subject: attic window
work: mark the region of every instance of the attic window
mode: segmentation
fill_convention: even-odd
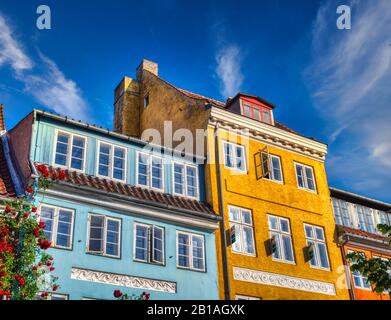
[[[270,124],[272,124],[271,115],[271,110],[264,108],[260,106],[250,105],[252,104],[244,103],[242,109],[242,115],[243,115],[250,118]]]
[[[148,107],[149,103],[149,94],[147,94],[144,98],[144,108]]]

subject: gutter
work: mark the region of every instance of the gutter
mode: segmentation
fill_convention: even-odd
[[[20,197],[24,195],[24,190],[22,186],[21,180],[15,168],[13,163],[9,145],[8,142],[7,136],[5,131],[3,131],[0,136],[2,140],[3,150],[4,155],[8,168],[13,185],[16,193],[17,197]]]
[[[345,238],[342,244],[341,243],[341,247],[343,254],[343,258],[345,263],[347,276],[347,280],[349,283],[350,291],[349,289],[349,294],[351,298],[351,300],[355,300],[354,285],[353,283],[349,265],[346,259],[346,254],[347,256],[345,244],[349,241],[349,239],[344,237]]]
[[[215,133],[214,131],[215,139],[215,154],[217,158],[216,165],[216,170],[218,190],[219,206],[219,210],[221,218],[220,225],[220,231],[222,239],[221,244],[222,255],[223,261],[223,276],[225,289],[224,292],[225,296],[225,300],[231,300],[231,293],[229,277],[229,272],[227,252],[226,253],[227,246],[227,242],[225,228],[225,219],[223,190],[222,188],[223,182],[222,175],[220,169],[220,165],[221,161],[220,161],[219,138],[219,128],[220,126],[218,122],[215,126]]]

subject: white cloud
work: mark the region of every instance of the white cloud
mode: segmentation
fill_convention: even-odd
[[[320,6],[315,22],[312,35],[313,55],[312,63],[306,71],[305,75],[312,93],[313,102],[317,109],[327,121],[330,135],[330,146],[335,157],[333,162],[327,162],[332,176],[338,172],[350,176],[338,177],[363,192],[376,192],[370,188],[376,186],[380,188],[389,187],[391,180],[391,125],[391,49],[390,45],[391,5],[388,0],[378,0],[375,5],[371,2],[362,0],[348,1],[352,9],[352,30],[338,30],[336,26],[337,15],[336,10],[339,2],[331,0]],[[345,167],[345,172],[339,169]]]
[[[234,95],[239,92],[241,87],[243,83],[244,77],[241,70],[241,53],[239,47],[234,45],[226,46],[219,50],[216,56],[216,60],[217,64],[216,69],[216,73],[220,81],[220,93],[223,97],[227,98]]]
[[[4,17],[0,13],[0,66],[4,64],[10,64],[15,71],[20,71],[33,68],[33,64],[29,57],[24,53],[22,48],[20,44],[12,37],[12,32],[7,22]]]
[[[4,17],[0,13],[0,67],[3,65],[9,65],[14,72],[14,77],[24,84],[24,91],[29,94],[42,105],[59,113],[76,118],[86,120],[88,116],[88,105],[82,96],[81,91],[73,80],[67,79],[63,73],[52,60],[40,53],[33,70],[33,61],[24,51],[20,42],[15,38],[14,33]]]

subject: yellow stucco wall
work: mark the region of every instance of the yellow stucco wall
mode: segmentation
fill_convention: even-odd
[[[337,288],[336,283],[337,279],[345,279],[342,269],[337,268],[343,265],[341,254],[334,241],[335,225],[329,195],[327,180],[323,162],[312,159],[280,148],[269,146],[269,153],[280,156],[284,181],[283,185],[264,179],[256,180],[254,157],[252,156],[266,145],[250,138],[247,159],[248,174],[238,175],[220,165],[223,178],[223,188],[225,223],[225,230],[229,230],[228,204],[252,210],[256,251],[255,257],[231,252],[231,246],[227,247],[231,295],[231,300],[237,295],[253,296],[265,299],[349,299],[348,290]],[[272,286],[234,280],[232,271],[234,266],[330,283],[336,285],[336,296],[332,296]],[[288,218],[290,222],[294,252],[295,264],[273,261],[271,256],[267,256],[265,243],[269,238],[267,214]],[[331,269],[329,271],[311,268],[304,258],[304,248],[306,244],[303,222],[324,227]],[[294,167],[294,161],[313,167],[316,181],[317,193],[298,189]],[[209,193],[214,209],[218,211],[216,167],[213,163],[207,167],[208,182],[210,187]],[[228,136],[222,130],[219,135],[219,141],[227,140],[240,144],[245,142],[239,138]],[[208,142],[209,153],[213,153],[215,149],[214,129],[210,128]],[[224,288],[222,273],[222,263],[219,263],[219,281],[220,289]],[[217,251],[221,256],[221,236],[217,245]],[[220,298],[224,298],[224,291],[221,289]],[[222,163],[223,156],[221,143],[220,151]]]

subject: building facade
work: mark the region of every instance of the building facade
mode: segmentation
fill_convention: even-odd
[[[54,258],[56,269],[53,274],[59,277],[60,290],[52,295],[52,299],[113,299],[113,291],[118,288],[125,293],[138,295],[144,292],[150,293],[153,300],[164,299],[218,299],[218,284],[215,234],[219,219],[205,201],[204,166],[193,155],[177,154],[173,151],[78,121],[38,110],[34,110],[6,135],[15,160],[20,183],[25,186],[36,173],[36,166],[44,164],[51,168],[63,168],[65,173],[65,180],[56,184],[44,194],[38,193],[40,219],[46,223],[45,233],[53,245],[49,250]]]
[[[159,132],[164,145],[181,146],[181,139],[172,139],[172,134],[184,129],[191,133],[196,154],[209,156],[205,171],[206,199],[222,219],[217,236],[216,248],[218,257],[220,299],[349,299],[342,259],[334,239],[335,226],[324,164],[327,148],[323,143],[304,137],[275,120],[273,115],[274,105],[254,95],[241,94],[222,102],[178,88],[159,77],[157,64],[144,59],[137,70],[136,79],[125,77],[115,89],[115,111],[114,128],[118,132],[138,137],[148,138],[145,130],[153,128]]]
[[[384,294],[380,295],[373,292],[371,286],[363,275],[359,273],[350,272],[349,263],[346,259],[346,255],[352,252],[363,252],[368,259],[377,258],[391,259],[391,248],[387,239],[378,231],[377,226],[381,224],[391,225],[391,204],[384,203],[379,201],[334,188],[330,188],[330,192],[331,196],[335,219],[337,226],[338,241],[342,256],[346,265],[347,276],[349,280],[350,294],[352,300],[390,300],[390,294]]]

